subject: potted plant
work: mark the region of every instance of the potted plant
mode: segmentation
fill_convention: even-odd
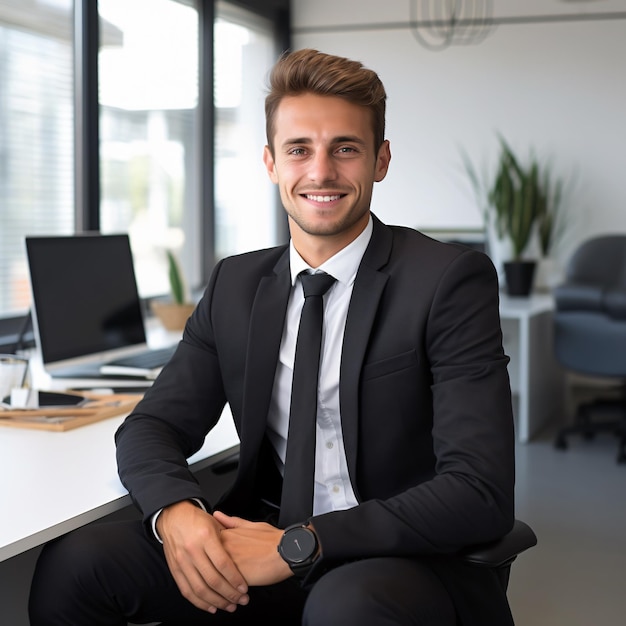
[[[538,259],[538,253],[528,255],[532,243],[537,243],[535,247],[547,253],[554,233],[555,218],[561,190],[560,182],[553,188],[548,169],[543,170],[536,158],[532,156],[529,164],[524,167],[503,138],[499,136],[500,152],[495,176],[482,182],[466,156],[466,168],[476,193],[484,207],[485,219],[488,231],[492,228],[496,238],[508,246],[503,263],[507,292],[511,295],[528,295],[532,289],[535,271]]]
[[[189,300],[188,291],[177,259],[171,251],[167,250],[168,270],[168,274],[170,289],[170,300],[160,300],[156,299],[151,301],[151,307],[153,312],[158,318],[167,330],[178,331],[183,329],[187,320],[196,306]]]

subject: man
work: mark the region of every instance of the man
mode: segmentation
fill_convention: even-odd
[[[501,341],[496,272],[486,256],[467,248],[436,242],[409,228],[385,226],[369,212],[373,185],[385,178],[392,155],[384,134],[385,91],[376,74],[356,62],[306,49],[283,56],[274,68],[266,101],[267,141],[263,159],[272,182],[277,183],[289,222],[291,245],[231,257],[219,263],[171,361],[116,435],[119,474],[144,516],[144,523],[91,526],[69,535],[44,549],[34,579],[30,603],[32,624],[118,625],[154,621],[172,624],[243,624],[259,622],[309,625],[392,624],[501,626],[513,623],[504,593],[491,571],[472,568],[455,556],[463,547],[498,538],[513,524],[514,447],[510,389]],[[304,299],[301,270],[324,271],[336,279],[324,296],[324,331],[317,401],[313,510],[286,523],[292,496],[281,501],[281,484],[295,475],[300,460],[287,455],[291,440],[289,409],[299,321]],[[241,441],[239,466],[234,484],[217,505],[207,500],[185,464],[215,424],[228,401]]]

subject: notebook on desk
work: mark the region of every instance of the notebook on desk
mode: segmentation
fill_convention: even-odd
[[[25,239],[32,298],[33,329],[44,369],[51,377],[96,379],[129,378],[149,385],[173,353],[175,346],[152,350],[148,345],[144,320],[137,286],[129,237],[125,234],[110,235],[83,234],[71,236],[32,236]]]

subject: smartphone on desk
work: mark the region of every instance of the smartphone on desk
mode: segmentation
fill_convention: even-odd
[[[88,399],[78,394],[60,392],[44,391],[39,390],[38,393],[38,407],[55,407],[80,406],[88,402]]]
[[[7,397],[2,400],[4,406],[17,409],[58,408],[62,408],[70,406],[83,406],[88,400],[84,396],[77,394],[60,392],[46,391],[24,388],[13,389],[10,397]]]

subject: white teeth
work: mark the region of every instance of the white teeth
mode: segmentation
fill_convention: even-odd
[[[317,202],[329,202],[337,200],[342,196],[338,195],[333,195],[319,196],[307,194],[306,196],[309,200]]]

